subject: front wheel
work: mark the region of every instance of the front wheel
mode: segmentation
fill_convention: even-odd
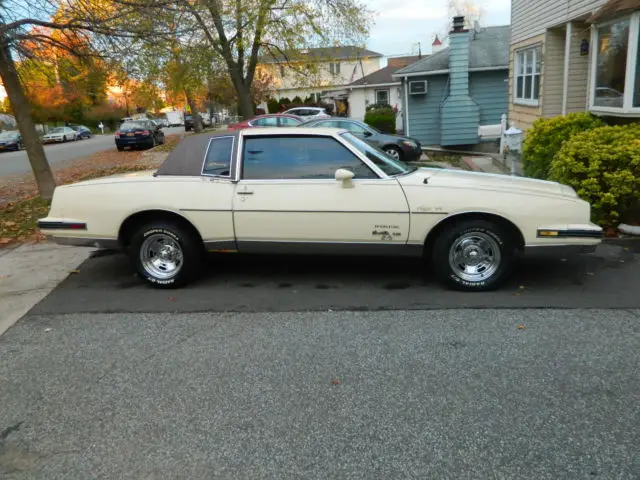
[[[67,137],[65,136],[63,136],[63,143],[67,142]]]
[[[131,241],[130,256],[133,265],[137,273],[149,284],[157,288],[175,288],[185,285],[195,279],[200,270],[204,254],[204,249],[201,241],[191,231],[171,222],[159,221],[142,226],[133,236]]]
[[[458,223],[441,233],[434,243],[431,258],[434,272],[440,281],[452,288],[469,291],[484,291],[496,288],[503,283],[512,270],[514,264],[516,250],[514,240],[510,234],[499,224],[483,220],[469,220]]]
[[[391,146],[387,146],[389,147],[385,147],[383,151],[390,157],[395,160],[399,161],[403,161],[403,156],[401,151],[399,148]]]

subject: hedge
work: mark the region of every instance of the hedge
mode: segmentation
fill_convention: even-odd
[[[396,130],[395,111],[388,105],[371,105],[366,108],[364,122],[381,131],[387,133],[395,134]]]
[[[522,161],[524,173],[531,178],[548,179],[550,165],[555,155],[561,148],[564,142],[569,139],[575,134],[605,125],[600,119],[588,113],[572,113],[568,115],[551,118],[540,118],[533,123],[532,128],[527,131],[522,150]]]
[[[552,162],[550,170],[550,179],[572,186],[581,198],[591,203],[593,220],[603,226],[615,226],[620,219],[640,201],[640,123],[622,126],[604,126],[576,134],[564,143]]]

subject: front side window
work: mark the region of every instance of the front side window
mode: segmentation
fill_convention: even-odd
[[[266,136],[262,137],[246,137],[244,143],[242,179],[334,179],[336,170],[342,168],[348,169],[354,172],[356,178],[379,178],[376,174],[355,155],[336,140],[330,137],[314,136]]]
[[[283,126],[296,126],[301,123],[299,120],[289,117],[279,117],[280,125]]]
[[[381,151],[373,147],[368,143],[362,140],[350,133],[345,133],[341,136],[357,149],[366,155],[368,159],[387,175],[394,176],[406,174],[415,171],[418,167],[409,167],[398,161],[393,160]]]
[[[598,28],[597,33],[598,38],[597,45],[595,81],[594,106],[603,107],[622,108],[624,104],[625,81],[629,40],[630,21],[626,19]]]
[[[389,90],[376,90],[376,103],[378,104],[389,105]]]
[[[340,125],[339,121],[333,120],[326,120],[314,124],[314,126],[318,127],[335,128],[341,128]]]
[[[540,46],[516,51],[515,56],[515,68],[514,97],[516,102],[533,105],[538,105],[540,93],[541,52]]]
[[[256,120],[252,122],[251,123],[252,126],[265,127],[277,127],[278,125],[278,121],[277,117],[265,117]]]
[[[234,137],[230,136],[220,137],[212,138],[209,143],[206,154],[202,173],[206,175],[223,176],[230,177],[232,153],[234,141]]]

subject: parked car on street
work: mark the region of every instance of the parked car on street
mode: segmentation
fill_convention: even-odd
[[[303,118],[304,120],[308,120],[318,118],[330,118],[325,108],[319,107],[297,107],[286,110],[282,113],[288,114]]]
[[[162,288],[183,286],[198,277],[206,251],[224,252],[426,256],[439,280],[454,288],[475,291],[497,288],[508,277],[519,253],[534,250],[554,251],[562,254],[593,251],[601,241],[604,230],[590,221],[590,207],[570,186],[527,178],[434,168],[417,168],[394,160],[346,130],[315,128],[259,128],[184,138],[157,171],[129,173],[56,187],[48,216],[38,221],[39,228],[51,239],[60,244],[122,249],[127,252],[137,273],[151,285]]]
[[[115,141],[117,149],[122,152],[126,147],[137,148],[141,147],[146,148],[151,148],[164,143],[164,133],[160,127],[150,120],[137,120],[123,123],[115,133]]]
[[[316,119],[305,122],[299,126],[304,127],[319,127],[342,128],[347,130],[357,137],[382,150],[393,159],[408,162],[418,160],[423,153],[421,145],[418,140],[408,137],[397,135],[384,133],[373,127],[363,122],[352,119],[335,117],[327,119]]]
[[[5,131],[0,133],[0,151],[17,151],[23,148],[22,138],[19,131]]]
[[[92,136],[91,130],[87,127],[82,125],[69,125],[69,127],[73,129],[76,133],[76,139],[79,140],[86,139],[90,139]]]
[[[43,143],[52,143],[72,141],[76,140],[76,131],[69,127],[58,127],[54,128],[42,137]]]
[[[267,114],[257,116],[250,119],[234,123],[228,125],[227,129],[232,131],[246,128],[265,127],[290,127],[297,126],[304,121],[300,118],[293,115],[285,114]]]
[[[190,131],[195,129],[195,125],[196,119],[195,115],[189,113],[184,115],[184,121],[185,131]],[[198,115],[200,114],[195,114]]]

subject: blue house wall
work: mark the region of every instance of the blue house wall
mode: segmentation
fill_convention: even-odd
[[[506,114],[508,110],[508,71],[502,70],[500,71],[471,72],[469,76],[469,81],[470,95],[480,107],[479,125],[495,125],[500,123],[502,114]]]
[[[408,113],[407,117],[409,125],[409,131],[408,135],[420,141],[422,145],[438,145],[440,142],[440,108],[448,93],[448,75],[432,75],[434,76],[415,77],[411,77],[409,81],[427,80],[427,95],[408,95]]]

